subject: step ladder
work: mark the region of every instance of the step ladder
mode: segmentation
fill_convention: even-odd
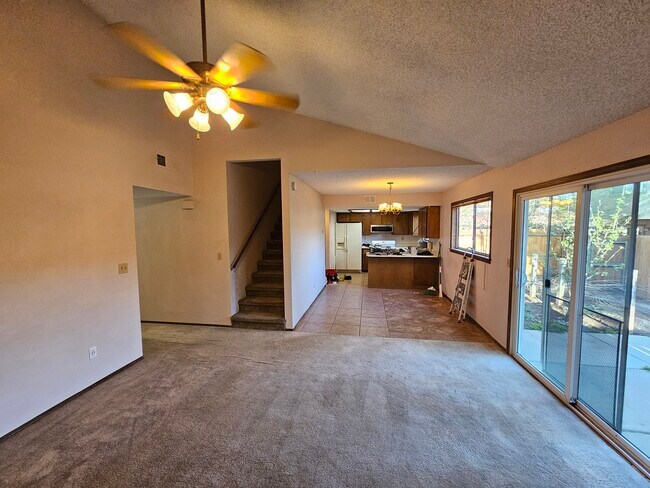
[[[458,323],[465,319],[467,303],[474,265],[474,250],[470,248],[464,252],[462,264],[460,269],[458,281],[454,294],[449,312],[450,315],[458,311]]]

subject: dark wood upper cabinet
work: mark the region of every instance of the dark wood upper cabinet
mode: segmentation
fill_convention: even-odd
[[[419,209],[419,225],[418,236],[421,238],[440,238],[440,206],[430,206]]]
[[[349,213],[337,213],[337,223],[350,223],[351,221],[351,214]]]
[[[345,212],[337,213],[337,223],[353,223],[358,222],[362,223],[362,234],[367,235],[371,234],[370,225],[393,225],[393,235],[411,235],[413,232],[413,212],[403,212],[398,215],[382,215],[376,212],[371,213],[353,212],[355,213]],[[426,222],[426,213],[424,220]]]
[[[398,235],[408,235],[413,231],[409,229],[412,225],[412,214],[409,212],[403,212],[396,216],[393,216],[393,234]]]
[[[359,215],[361,219],[362,227],[362,234],[365,235],[369,235],[370,233],[371,217],[372,213],[360,213]]]
[[[440,206],[431,206],[427,208],[427,213],[426,238],[440,238]]]
[[[426,231],[427,233],[427,209],[426,207],[419,209],[419,224],[418,237],[423,238],[427,236]]]

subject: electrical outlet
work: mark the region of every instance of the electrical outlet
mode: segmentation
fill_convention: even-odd
[[[220,252],[218,253],[217,254],[217,260],[221,261],[222,259],[222,253]]]
[[[97,347],[95,346],[89,348],[89,359],[91,360],[97,357]]]
[[[118,264],[118,274],[123,274],[128,273],[128,263],[122,263]]]

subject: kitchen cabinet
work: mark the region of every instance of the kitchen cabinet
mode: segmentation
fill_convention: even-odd
[[[409,289],[423,289],[433,285],[437,290],[439,285],[438,281],[439,271],[439,259],[434,257],[411,256],[407,255],[397,256],[377,256],[371,254],[368,258],[368,288]]]
[[[410,229],[410,225],[412,225],[412,220],[411,213],[407,212],[404,212],[395,216],[391,216],[393,221],[393,234],[398,235],[408,235],[411,233]]]
[[[357,214],[360,216],[360,220],[362,224],[362,234],[365,235],[369,235],[370,233],[371,217],[372,213],[359,213],[361,214]]]
[[[403,212],[398,215],[389,214],[387,215],[382,215],[377,212],[356,212],[352,213],[348,212],[337,213],[337,223],[353,223],[360,222],[362,225],[362,231],[363,235],[367,235],[371,234],[370,225],[393,225],[393,235],[409,235],[413,233],[413,212]]]
[[[337,213],[337,223],[350,223],[351,221],[350,219],[351,215],[350,213]]]
[[[362,249],[362,270],[363,272],[367,272],[368,270],[368,259],[367,254],[371,251],[368,249]]]
[[[418,236],[421,238],[440,238],[440,206],[430,206],[428,207],[424,207],[420,209],[418,218],[419,222],[419,229]]]
[[[427,208],[427,228],[426,237],[440,239],[440,206],[431,206]]]
[[[418,237],[423,238],[425,238],[427,234],[427,207],[426,207],[419,209],[419,226]]]

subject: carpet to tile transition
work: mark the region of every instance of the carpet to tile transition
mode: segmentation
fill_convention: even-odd
[[[0,443],[0,487],[40,486],[121,487],[163,486],[320,487],[648,487],[648,482],[524,370],[494,345],[486,344],[270,332],[201,327],[150,325],[144,327],[145,358]]]

